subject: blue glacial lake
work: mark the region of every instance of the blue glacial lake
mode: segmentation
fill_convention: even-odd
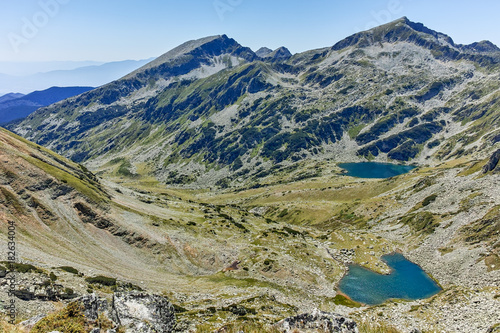
[[[380,304],[391,298],[411,300],[422,299],[427,298],[439,292],[441,289],[437,283],[433,280],[417,265],[406,259],[403,255],[397,253],[382,256],[382,258],[392,270],[391,274],[387,275],[379,274],[357,265],[351,265],[349,271],[339,283],[339,290],[350,297],[352,300],[369,305],[373,305]]]
[[[361,178],[387,178],[395,176],[406,173],[410,171],[416,167],[414,166],[404,165],[387,163],[371,162],[361,162],[357,163],[340,163],[339,166],[347,171],[347,175],[349,176]]]

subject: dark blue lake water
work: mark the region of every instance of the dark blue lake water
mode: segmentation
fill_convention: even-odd
[[[340,163],[339,166],[347,171],[347,175],[349,176],[361,178],[387,178],[395,176],[406,173],[410,171],[416,167],[414,166],[403,165],[387,163],[369,162],[360,162],[358,163]]]
[[[391,274],[387,275],[379,274],[357,265],[351,265],[349,271],[339,283],[339,289],[353,300],[362,303],[370,305],[380,304],[389,299],[394,298],[412,300],[427,298],[439,292],[441,289],[419,266],[406,259],[403,255],[396,253],[397,254],[384,255],[382,258],[392,270]]]

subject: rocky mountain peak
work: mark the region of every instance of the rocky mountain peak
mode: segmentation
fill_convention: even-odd
[[[290,58],[292,55],[290,51],[285,47],[280,47],[278,48],[269,54],[268,53],[267,58],[277,59],[282,60]]]
[[[479,42],[475,42],[471,44],[462,46],[465,50],[468,50],[476,52],[483,53],[500,52],[500,47],[499,49],[496,45],[489,41],[485,40]]]
[[[269,48],[265,47],[261,47],[255,52],[258,57],[263,58],[267,56],[268,55],[273,52],[273,50]]]
[[[292,55],[290,51],[285,47],[282,46],[274,50],[272,50],[266,47],[263,47],[256,51],[256,55],[261,58],[277,60],[285,60],[291,57]]]
[[[214,57],[224,55],[230,55],[241,58],[247,61],[253,61],[257,56],[250,48],[242,46],[233,39],[225,35],[216,35],[189,41],[184,43],[162,55],[151,62],[128,75],[129,78],[140,75],[142,73],[149,75],[159,68],[177,68],[177,70],[171,73],[175,75],[184,74],[199,65]]]
[[[410,42],[430,49],[431,45],[435,45],[454,47],[455,45],[452,39],[448,36],[442,33],[437,32],[426,27],[421,23],[417,23],[410,21],[406,16],[396,20],[369,30],[360,32],[350,36],[339,42],[332,47],[333,50],[338,50],[352,46],[365,47],[379,43],[385,43]]]

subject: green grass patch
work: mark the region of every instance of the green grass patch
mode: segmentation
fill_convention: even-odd
[[[67,172],[54,166],[48,164],[36,158],[29,156],[23,156],[25,160],[41,169],[57,179],[70,186],[96,203],[104,203],[109,201],[109,198],[102,192],[93,185],[83,180],[78,178]]]
[[[339,294],[338,294],[334,297],[333,302],[337,305],[341,305],[349,307],[361,307],[361,304],[346,297],[346,296]]]
[[[470,244],[476,244],[483,241],[488,241],[493,243],[498,239],[500,232],[500,206],[495,206],[482,218],[473,222],[470,224],[461,228],[460,231],[463,235],[465,241]]]
[[[426,234],[430,234],[434,232],[436,227],[440,225],[436,220],[435,216],[429,212],[417,212],[419,213],[410,214],[403,217],[400,221],[402,223],[409,226],[412,231],[416,232],[420,232]]]
[[[353,126],[348,129],[348,134],[351,139],[353,139],[357,137],[360,132],[366,125],[367,124],[358,124],[360,125]]]
[[[468,176],[473,174],[477,172],[482,170],[483,166],[487,163],[488,159],[485,159],[485,160],[474,162],[471,166],[464,170],[459,173],[458,176]]]

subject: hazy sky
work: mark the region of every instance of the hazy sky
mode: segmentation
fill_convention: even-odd
[[[144,59],[160,55],[185,41],[211,35],[224,34],[255,50],[262,46],[273,48],[286,45],[293,53],[331,45],[353,33],[405,16],[414,21],[424,23],[427,27],[450,35],[456,42],[465,44],[486,39],[500,46],[500,0],[455,1],[425,0],[311,0],[307,1],[289,0],[86,0],[0,0],[0,61],[26,61],[81,60],[111,61],[129,59]]]

